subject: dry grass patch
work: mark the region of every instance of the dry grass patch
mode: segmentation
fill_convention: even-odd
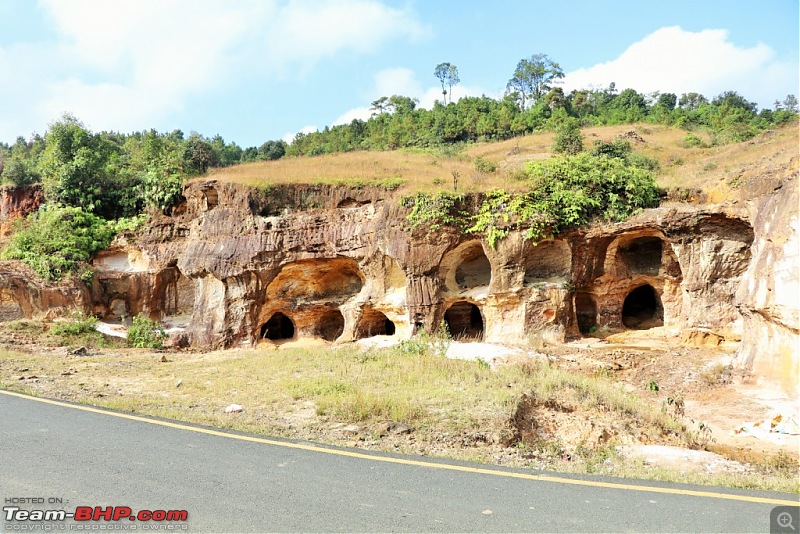
[[[490,436],[490,443],[508,440],[512,417],[524,392],[555,404],[576,404],[601,410],[652,428],[656,434],[679,430],[679,423],[665,420],[664,415],[644,404],[608,380],[572,375],[549,365],[533,364],[505,367],[495,372],[480,363],[446,359],[427,352],[417,354],[401,348],[362,351],[354,347],[341,348],[237,350],[199,354],[166,353],[166,363],[158,353],[145,353],[132,349],[76,355],[65,352],[45,355],[10,352],[0,353],[0,386],[129,411],[251,431],[293,435],[292,428],[302,427],[301,438],[332,424],[359,424],[369,429],[387,421],[401,423],[424,434],[460,434],[480,431]],[[293,421],[290,415],[298,406],[313,409],[313,416]],[[244,405],[245,411],[237,416],[224,415],[224,407],[233,403]],[[326,438],[322,429],[317,437]]]
[[[552,132],[541,132],[500,142],[480,143],[437,149],[403,149],[395,151],[363,151],[253,163],[215,170],[205,177],[235,182],[257,187],[269,184],[309,184],[326,183],[398,187],[401,192],[453,190],[453,173],[458,175],[458,191],[469,192],[500,188],[513,190],[521,185],[516,177],[529,161],[549,158],[552,154],[553,136]],[[731,193],[744,183],[769,171],[787,166],[797,154],[798,132],[797,125],[788,125],[763,133],[751,141],[713,147],[711,135],[702,131],[690,132],[702,142],[703,146],[687,146],[685,130],[659,125],[640,124],[583,128],[585,150],[591,150],[595,140],[610,141],[633,130],[644,142],[633,141],[633,151],[656,160],[660,166],[656,179],[659,186],[665,188],[699,189],[707,192],[709,202],[731,199]],[[496,172],[479,172],[474,161],[480,157],[496,165]]]
[[[285,346],[197,353],[147,352],[135,349],[94,349],[80,355],[62,347],[25,353],[0,350],[0,387],[28,393],[240,431],[360,447],[508,465],[585,472],[670,478],[623,461],[613,452],[616,444],[644,442],[691,446],[699,439],[671,416],[609,378],[572,373],[548,363],[530,360],[492,370],[484,363],[441,358],[442,347],[411,339],[394,348],[362,350],[355,346],[295,348]],[[726,474],[726,484],[794,491],[788,478],[740,477],[731,482]],[[692,482],[719,483],[721,477],[693,475]],[[245,407],[242,413],[225,414],[225,406],[235,403]]]

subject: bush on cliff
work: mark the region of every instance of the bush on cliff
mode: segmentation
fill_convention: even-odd
[[[60,280],[66,274],[76,271],[81,263],[87,262],[94,253],[108,247],[117,231],[117,226],[78,207],[50,206],[39,210],[26,218],[2,253],[2,259],[14,259],[24,262],[43,278],[50,281]]]
[[[583,153],[575,156],[555,157],[548,160],[531,162],[522,178],[528,190],[520,191],[493,190],[488,192],[472,215],[456,209],[456,202],[452,195],[441,193],[433,196],[423,193],[403,199],[403,205],[411,210],[408,218],[414,228],[424,224],[432,231],[444,224],[456,227],[467,232],[485,235],[491,247],[513,230],[524,230],[528,238],[538,240],[548,235],[589,224],[594,220],[621,221],[640,210],[658,205],[658,189],[651,173],[626,157],[599,156]],[[449,199],[449,203],[442,203],[442,198]]]

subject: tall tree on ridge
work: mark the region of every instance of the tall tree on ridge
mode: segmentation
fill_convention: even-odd
[[[460,83],[460,80],[457,66],[447,62],[436,65],[434,74],[440,81],[442,88],[443,100],[443,104],[447,105],[447,100],[448,90],[444,87],[447,85],[449,89],[450,99],[452,103],[452,87]]]
[[[525,110],[527,99],[534,104],[552,88],[551,84],[557,83],[559,79],[563,78],[564,74],[559,64],[553,61],[546,54],[535,54],[529,58],[525,58],[519,61],[512,77],[507,84],[508,93],[516,92],[519,96],[521,111]]]

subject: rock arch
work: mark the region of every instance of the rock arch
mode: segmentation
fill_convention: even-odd
[[[606,253],[604,272],[618,279],[642,276],[667,276],[678,280],[682,279],[682,271],[677,257],[671,246],[669,240],[657,229],[645,229],[624,234],[616,238],[609,246]]]
[[[341,336],[344,330],[345,324],[345,320],[341,311],[337,308],[328,311],[322,314],[318,320],[316,327],[316,334],[324,340],[332,342]]]
[[[570,279],[572,266],[572,254],[569,244],[563,240],[545,240],[529,248],[524,261],[525,272],[524,281],[526,285],[541,282],[562,282]]]
[[[355,333],[355,337],[360,339],[380,335],[386,335],[391,336],[395,334],[396,330],[394,322],[387,318],[384,313],[369,307],[363,308]]]
[[[364,275],[360,270],[357,262],[350,258],[334,258],[302,260],[286,264],[267,287],[267,300],[272,301],[289,301],[298,303],[322,301],[338,301],[345,300],[360,292],[364,282]]]
[[[474,288],[490,286],[492,276],[492,268],[480,241],[470,241],[460,245],[444,256],[441,265],[441,270],[445,287],[448,291],[456,293]]]
[[[480,309],[477,304],[467,301],[462,300],[454,303],[447,309],[444,315],[444,321],[450,333],[454,339],[477,340],[483,340],[485,330],[483,317]]]
[[[164,284],[161,293],[163,297],[163,301],[161,305],[162,312],[165,320],[188,320],[192,314],[195,298],[195,285],[194,281],[187,277],[176,267],[171,267],[161,273]]]
[[[621,319],[624,326],[628,328],[637,329],[648,329],[657,326],[663,326],[663,307],[659,296],[654,288],[649,284],[644,284],[635,288],[628,293],[624,300],[621,313]]]
[[[618,261],[622,263],[629,274],[642,274],[646,275],[657,276],[661,268],[664,244],[661,238],[654,236],[643,236],[634,239],[626,244],[620,246],[617,251],[618,257]]]
[[[219,203],[219,194],[217,190],[213,187],[209,187],[203,191],[203,195],[205,203],[206,210],[211,210],[215,208]]]

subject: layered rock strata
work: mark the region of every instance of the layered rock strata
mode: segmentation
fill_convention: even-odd
[[[184,190],[185,200],[168,214],[159,215],[137,233],[118,237],[110,248],[94,257],[95,278],[89,290],[44,289],[30,276],[0,275],[0,320],[54,313],[76,307],[109,320],[127,320],[140,312],[182,330],[191,345],[214,347],[247,346],[309,336],[339,342],[378,335],[408,337],[418,331],[435,331],[443,322],[455,337],[521,345],[538,338],[555,342],[591,334],[597,330],[667,326],[681,331],[685,342],[713,344],[742,339],[737,364],[796,391],[800,326],[798,255],[797,172],[755,200],[720,206],[673,204],[645,211],[623,223],[598,225],[535,243],[513,232],[493,249],[483,239],[445,227],[434,231],[409,229],[407,213],[394,193],[379,188],[332,186],[276,186],[262,190],[210,180],[190,183]]]

